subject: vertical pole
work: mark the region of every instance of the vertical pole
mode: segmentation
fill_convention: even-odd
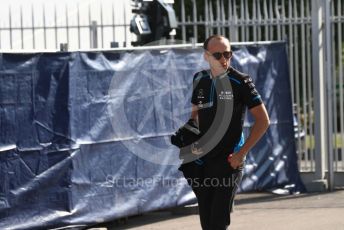
[[[69,22],[68,11],[68,7],[66,3],[65,5],[65,9],[66,25],[66,31],[67,45],[70,43],[69,27]]]
[[[231,42],[232,40],[232,22],[233,24],[232,19],[232,9],[231,2],[232,1],[228,0],[228,6],[227,10],[228,14],[227,21],[228,19],[228,37]]]
[[[220,1],[218,0],[216,2],[216,20],[217,30],[217,34],[221,34],[221,28],[220,23],[221,23],[220,8]]]
[[[222,32],[220,33],[224,36],[226,36],[226,20],[225,9],[224,2],[223,1],[225,0],[221,0],[221,23],[222,21],[221,28]]]
[[[253,12],[252,16],[253,32],[253,41],[257,41],[257,13],[256,0],[254,0],[252,4],[253,4]],[[258,3],[259,5],[259,2]]]
[[[257,3],[257,19],[258,29],[258,33],[257,40],[260,41],[262,37],[262,18],[261,7],[261,3],[259,0]]]
[[[204,13],[205,15],[205,37],[208,38],[210,36],[209,31],[209,10],[208,6],[209,8],[208,0],[205,0],[205,9],[204,7],[205,11]]]
[[[213,27],[214,29],[214,21],[213,6],[212,1],[210,1],[209,3],[210,5],[209,4],[209,9],[210,25],[210,34],[213,34],[214,32]]]
[[[35,49],[35,16],[34,16],[35,14],[33,4],[31,4],[31,12],[32,28],[32,39],[33,49]]]
[[[104,26],[103,11],[103,4],[104,3],[100,2],[100,17],[101,23],[100,21],[101,25],[101,48],[104,48]]]
[[[234,0],[233,3],[233,9],[234,27],[233,25],[234,31],[234,40],[231,40],[236,42],[239,41],[239,25],[238,20],[237,9],[236,0]]]
[[[240,40],[242,41],[246,41],[245,32],[246,23],[245,20],[245,14],[244,7],[245,7],[244,3],[245,3],[244,1],[240,1],[240,18],[241,22],[240,25],[241,23],[240,27],[241,26],[240,30],[241,34]]]
[[[307,80],[308,100],[308,104],[309,124],[308,123],[309,131],[309,136],[312,138],[309,138],[309,144],[310,148],[306,150],[306,155],[310,154],[310,166],[308,170],[309,171],[315,171],[314,156],[314,147],[313,149],[314,143],[314,119],[312,115],[314,110],[314,101],[311,99],[313,98],[312,85],[313,80],[312,73],[312,63],[311,48],[311,44],[312,43],[308,42],[306,47],[307,51]],[[306,17],[310,19],[311,11],[311,3],[310,1],[306,1]],[[307,25],[307,36],[305,37],[311,37],[311,25]]]
[[[54,24],[55,40],[55,48],[58,49],[58,34],[57,19],[56,4],[54,4]]]
[[[112,3],[112,25],[113,33],[113,37],[112,41],[114,42],[116,41],[116,37],[115,34],[116,36],[115,29],[116,31],[115,22],[115,14],[114,3]]]
[[[333,142],[331,143],[334,143],[333,150],[333,165],[334,168],[333,171],[337,171],[338,169],[338,156],[339,152],[338,145],[339,144],[336,137],[337,135],[337,128],[338,126],[337,115],[339,115],[337,108],[337,104],[338,102],[336,92],[336,84],[338,84],[337,78],[338,70],[336,70],[336,66],[338,66],[338,64],[336,58],[336,50],[335,52],[336,46],[336,41],[335,36],[336,30],[335,25],[337,24],[333,21],[330,25],[331,29],[331,38],[334,42],[331,48],[331,57],[332,81],[332,87],[331,85],[332,90],[333,100],[332,99],[333,119],[332,127],[333,135]],[[332,0],[331,5],[330,16],[331,18],[336,15],[335,14],[334,5]]]
[[[296,108],[297,118],[300,119],[301,118],[301,114],[300,107],[301,109],[300,90],[300,83],[299,62],[299,29],[299,25],[295,24],[294,25],[294,31],[293,35],[294,39],[294,59],[295,57],[294,68],[295,70],[293,74],[295,86],[295,94]],[[298,155],[299,153],[300,155],[302,151],[301,146],[300,129],[301,131],[301,120],[299,120],[297,125],[298,127],[297,146],[296,146]],[[294,5],[293,10],[294,14],[294,18],[297,19],[299,18],[298,13],[298,8],[299,0],[298,1],[294,0]]]
[[[302,95],[302,101],[301,99],[302,107],[302,112],[304,115],[303,129],[307,132],[308,116],[306,115],[307,113],[307,80],[306,81],[307,74],[306,70],[307,66],[306,59],[306,49],[304,48],[305,49],[301,49],[301,57],[302,77],[302,91],[301,89]],[[302,21],[301,28],[301,47],[307,47],[306,40],[305,24],[304,20],[305,16],[304,12],[305,10],[304,4],[304,0],[301,0],[301,5],[300,9],[301,9],[300,21]],[[305,141],[301,141],[302,145],[300,146],[301,148],[301,152],[299,152],[299,155],[300,163],[302,158],[301,156],[304,154],[304,158],[306,162],[307,166],[308,165],[310,160],[309,160],[306,148]],[[299,135],[301,130],[302,129],[299,129]],[[305,137],[302,138],[305,139]]]
[[[324,181],[325,175],[325,154],[328,149],[327,146],[326,136],[327,124],[326,116],[327,112],[326,99],[326,91],[325,87],[326,83],[324,73],[324,43],[323,38],[324,32],[323,23],[324,9],[323,0],[313,0],[312,3],[312,57],[313,55],[312,69],[314,80],[313,79],[314,97],[315,125],[315,131],[314,129],[315,139],[315,178],[316,182],[318,181],[323,188],[313,188],[316,190],[323,190],[325,186],[326,181]]]
[[[292,102],[294,106],[295,100],[295,96],[294,92],[295,87],[294,80],[294,57],[295,57],[293,49],[294,45],[293,34],[294,32],[292,22],[293,15],[292,12],[292,0],[288,1],[288,43],[289,53],[290,61],[289,59],[290,67],[290,80],[291,90]]]
[[[275,7],[276,21],[278,22],[276,28],[277,26],[277,40],[281,40],[281,23],[282,25],[281,21],[281,17],[280,15],[278,1],[275,1]]]
[[[20,5],[20,22],[21,38],[21,49],[24,49],[24,39],[25,41],[24,36],[24,31],[23,20],[23,16],[22,5]]]
[[[181,9],[182,25],[182,37],[183,43],[186,43],[186,28],[185,21],[186,23],[185,14],[185,4],[184,0],[181,0]]]
[[[333,167],[333,123],[332,114],[333,110],[332,105],[333,96],[332,83],[332,57],[331,50],[332,52],[331,45],[332,41],[331,36],[331,0],[325,0],[325,37],[326,35],[325,44],[325,50],[326,54],[325,59],[326,80],[327,100],[327,117],[328,115],[327,122],[328,120],[327,129],[327,142],[328,164],[328,174],[327,176],[328,188],[331,192],[333,189],[334,178]]]
[[[124,4],[123,2],[124,14],[124,31],[125,39],[125,43],[124,47],[126,47],[130,46],[131,42],[130,44],[130,41],[128,37],[127,24],[127,13],[126,8],[127,10],[126,3],[127,5],[126,1]]]
[[[77,24],[78,40],[78,47],[80,50],[81,46],[81,39],[80,24],[80,6],[78,2],[77,4]]]
[[[269,32],[269,25],[268,27],[269,22],[269,18],[267,4],[267,0],[264,0],[263,6],[264,16],[264,21],[263,19],[265,26],[265,35],[264,39],[267,41],[269,41],[269,39],[268,34],[269,36],[268,30]]]
[[[274,36],[272,35],[274,35],[273,31],[274,33],[273,18],[274,20],[273,11],[273,5],[272,0],[269,0],[269,11],[268,16],[269,14],[269,20],[268,20],[270,25],[270,29],[269,38],[270,41],[274,40]]]
[[[245,17],[245,41],[248,41],[250,38],[250,18],[249,9],[248,2],[249,1],[245,0],[245,4],[244,9],[245,9],[244,13]]]
[[[93,45],[93,39],[92,24],[93,22],[91,20],[91,7],[92,6],[88,5],[88,18],[90,29],[90,34],[89,32],[90,41],[89,39],[90,43],[90,48],[94,48]]]
[[[196,0],[192,0],[193,8],[193,25],[194,23],[193,28],[193,36],[195,40],[196,44],[198,39],[198,34],[197,21],[198,23],[197,14],[197,9]]]
[[[287,40],[286,31],[286,11],[285,0],[282,0],[281,6],[282,10],[282,24],[283,22],[282,31],[282,39]]]
[[[47,30],[46,32],[47,28],[46,23],[45,8],[45,4],[43,3],[42,3],[42,7],[43,19],[43,23],[44,39],[44,49],[47,49]]]
[[[92,21],[91,24],[90,32],[91,36],[91,48],[98,48],[97,33],[97,21]]]
[[[12,31],[12,13],[11,4],[9,7],[9,33],[10,49],[14,48],[13,47],[12,40],[13,40]]]
[[[191,40],[192,48],[195,49],[196,47],[196,45],[197,43],[195,38],[191,37],[190,40]]]
[[[343,158],[344,150],[344,91],[343,93],[344,86],[343,65],[343,54],[342,52],[338,52],[337,61],[338,59],[339,65],[339,71],[338,75],[339,79],[339,87],[338,91],[339,99],[339,109],[340,131],[340,135],[341,139],[340,140],[342,144],[341,147],[342,160],[341,158],[342,164],[342,170],[344,170],[344,156]],[[337,25],[337,38],[338,50],[342,50],[342,40],[343,42],[342,35],[342,28],[343,22],[338,22]],[[338,17],[342,17],[342,6],[341,1],[339,1],[337,7],[337,15]]]

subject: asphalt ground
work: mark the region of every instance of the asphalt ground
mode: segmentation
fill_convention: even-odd
[[[254,193],[238,194],[236,198],[234,212],[232,214],[230,230],[245,230],[249,229],[260,230],[267,230],[271,229],[278,230],[344,230],[344,188],[333,192],[319,193],[311,193],[295,195],[278,195],[270,193]],[[147,230],[156,230],[160,229],[169,230],[201,230],[198,214],[198,209],[197,205],[186,207],[181,207],[165,210],[156,211],[115,221],[109,223],[105,223],[89,229],[96,230],[111,230],[124,229]]]

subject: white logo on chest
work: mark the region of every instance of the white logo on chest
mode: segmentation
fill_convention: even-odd
[[[233,93],[230,91],[221,91],[218,96],[219,99],[222,100],[232,100],[233,98]]]
[[[199,99],[203,99],[204,97],[203,89],[199,89],[198,92],[197,98]]]

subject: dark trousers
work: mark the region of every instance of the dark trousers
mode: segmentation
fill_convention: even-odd
[[[182,166],[181,169],[190,186],[191,186],[198,200],[199,212],[201,225],[203,230],[225,230],[230,224],[230,213],[232,209],[233,202],[236,191],[242,178],[242,168],[234,170],[230,166],[226,159],[226,156],[217,156],[216,158],[208,159],[201,165],[196,164],[195,162],[191,162]]]

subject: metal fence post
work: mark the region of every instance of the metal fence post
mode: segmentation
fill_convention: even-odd
[[[91,48],[98,48],[97,26],[97,21],[92,21],[90,27],[90,39],[91,45],[90,43]]]
[[[198,24],[197,13],[197,7],[196,0],[192,0],[193,10],[193,35],[196,43],[197,43],[198,33],[197,22]]]
[[[326,75],[327,105],[327,114],[328,118],[327,131],[327,140],[328,166],[328,172],[327,176],[328,188],[331,192],[333,190],[334,184],[333,160],[333,134],[334,136],[333,127],[333,98],[335,95],[333,94],[332,81],[332,49],[331,45],[332,41],[331,36],[331,0],[325,0],[325,30],[326,40],[325,38],[326,56],[325,60],[326,68],[325,66],[326,71]]]
[[[181,18],[182,26],[181,24],[182,29],[181,27],[182,31],[182,37],[183,43],[186,43],[186,30],[185,21],[186,23],[185,14],[185,4],[184,0],[181,0]]]
[[[315,177],[312,186],[308,187],[309,190],[319,191],[323,191],[326,189],[325,172],[325,154],[327,150],[326,132],[327,128],[327,120],[326,113],[327,115],[326,98],[326,83],[324,75],[324,32],[323,21],[324,11],[324,7],[323,0],[314,0],[312,3],[312,52],[313,60],[312,64],[314,96],[315,125],[315,130],[314,134],[315,142]]]
[[[196,48],[197,40],[193,37],[190,38],[190,39],[192,46],[192,48]]]

